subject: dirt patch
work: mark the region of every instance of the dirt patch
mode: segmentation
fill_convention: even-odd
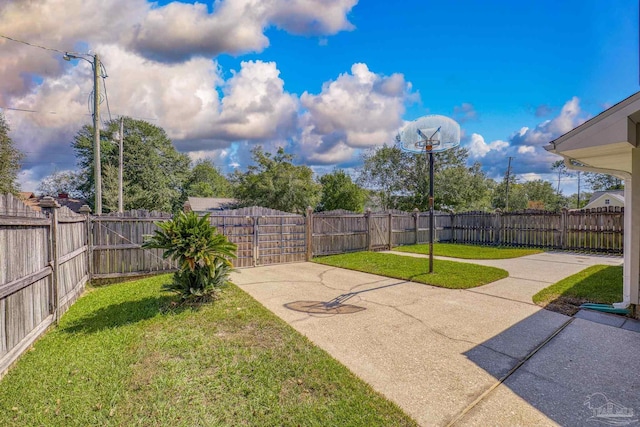
[[[543,304],[538,304],[547,310],[563,314],[568,316],[572,316],[580,310],[580,305],[590,302],[588,300],[583,298],[567,297],[558,297],[558,298],[547,303]]]

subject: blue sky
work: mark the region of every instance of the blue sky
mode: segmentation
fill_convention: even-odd
[[[499,1],[405,1],[398,3],[353,0],[227,1],[203,7],[169,1],[154,4],[141,0],[115,0],[108,6],[97,0],[69,0],[79,5],[57,18],[44,1],[24,9],[11,4],[0,7],[0,20],[9,23],[0,34],[63,50],[85,47],[101,53],[109,72],[107,83],[113,113],[155,118],[154,122],[166,129],[178,148],[194,158],[212,158],[224,171],[247,166],[251,145],[262,144],[269,150],[281,145],[320,173],[339,167],[351,169],[358,167],[361,150],[393,142],[392,136],[403,123],[426,114],[443,114],[457,119],[463,128],[463,143],[491,177],[499,178],[506,168],[507,156],[514,156],[513,169],[523,179],[553,179],[549,172],[550,156],[541,148],[545,143],[639,90],[638,51],[638,2],[626,1],[547,1],[525,2]],[[20,60],[0,66],[6,84],[0,83],[0,106],[45,111],[69,110],[68,114],[21,113],[5,109],[17,143],[28,155],[23,180],[28,190],[50,171],[74,168],[69,139],[88,120],[85,94],[91,90],[84,65],[64,63],[55,54],[0,39],[0,53]],[[82,12],[92,6],[106,14],[117,10],[122,19],[97,22],[97,31],[91,31]],[[569,179],[563,185],[565,193],[575,192],[575,182]],[[65,19],[65,28],[54,25],[55,19]]]

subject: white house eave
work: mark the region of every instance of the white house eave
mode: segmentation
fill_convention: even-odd
[[[630,175],[632,171],[632,167],[631,154],[634,147],[625,141],[620,143],[562,151],[555,153],[564,157],[568,168],[576,170],[581,170],[589,172],[605,173],[616,176],[622,179],[627,179]]]
[[[631,141],[636,142],[637,125],[640,121],[640,91],[623,100],[577,127],[552,141],[543,148],[560,155],[559,151],[598,145],[605,145],[610,142]],[[633,133],[634,138],[629,140],[628,133]],[[610,129],[613,125],[614,129]],[[602,132],[606,132],[603,136]]]

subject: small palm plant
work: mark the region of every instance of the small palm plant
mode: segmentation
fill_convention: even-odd
[[[216,298],[221,287],[229,283],[229,275],[232,270],[230,259],[236,257],[236,245],[228,241],[226,236],[216,233],[216,228],[210,224],[208,214],[201,217],[192,212],[186,213],[182,212],[169,221],[156,223],[159,229],[148,240],[143,243],[142,247],[164,249],[163,258],[169,258],[178,263],[179,269],[174,275],[172,284],[165,285],[164,289],[178,293],[183,301],[196,303],[209,301]]]

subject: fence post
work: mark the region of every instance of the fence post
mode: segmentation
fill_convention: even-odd
[[[306,260],[311,261],[313,254],[313,246],[312,242],[313,234],[313,210],[309,205],[306,210]]]
[[[502,242],[502,212],[499,208],[494,211],[493,217],[493,226],[494,230],[493,243],[499,246]]]
[[[391,250],[393,246],[393,213],[389,212],[388,225],[388,242],[389,250]]]
[[[371,210],[372,209],[368,208],[365,213],[365,217],[367,229],[367,250],[370,251],[372,250],[371,228]]]
[[[79,213],[80,213],[86,216],[87,247],[87,257],[88,279],[91,280],[93,273],[93,246],[92,242],[93,240],[90,214],[91,210],[89,206],[85,204],[79,209]]]
[[[568,245],[568,209],[563,207],[561,211],[560,230],[560,245],[562,249],[566,249]]]
[[[457,242],[456,233],[455,223],[458,217],[456,213],[452,212],[450,214],[450,223],[451,237],[450,241],[451,243],[455,243]]]
[[[53,315],[54,321],[56,324],[59,319],[59,292],[58,288],[59,284],[59,263],[58,240],[58,217],[57,210],[60,206],[55,199],[49,196],[45,196],[39,203],[39,205],[43,211],[49,214],[51,221],[49,245],[50,243],[50,265],[52,269],[51,291],[50,296],[51,311]]]
[[[418,244],[419,236],[419,210],[418,208],[414,208],[413,213],[414,220],[415,236],[415,244]]]
[[[259,244],[258,223],[259,217],[257,216],[253,216],[253,267],[257,266],[259,254]]]

